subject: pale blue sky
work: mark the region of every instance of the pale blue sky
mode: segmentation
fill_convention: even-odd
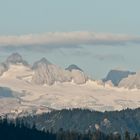
[[[82,0],[0,0],[0,34],[19,34],[36,33],[52,31],[65,31],[84,30],[102,32],[124,33],[135,34],[140,34],[138,27],[139,27],[140,23],[139,12],[140,14],[140,7],[139,9],[140,1],[138,0]]]
[[[101,33],[122,34],[126,34],[132,36],[140,36],[140,20],[139,16],[140,10],[140,0],[0,0],[0,36],[32,34],[40,34],[50,32],[61,32],[84,31]],[[120,44],[114,45],[101,44],[84,45],[81,47],[75,47],[71,45],[71,47],[66,48],[48,49],[46,46],[46,51],[36,51],[33,46],[33,49],[13,47],[8,46],[0,49],[0,61],[4,60],[9,53],[16,51],[21,53],[27,59],[31,62],[38,59],[43,56],[45,56],[53,62],[64,67],[72,63],[75,63],[81,67],[89,74],[96,78],[100,78],[104,77],[108,70],[112,68],[121,68],[128,69],[136,71],[140,70],[140,66],[139,62],[140,58],[139,54],[140,50],[140,43],[125,44],[127,45]]]

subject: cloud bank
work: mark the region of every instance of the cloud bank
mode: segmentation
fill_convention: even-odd
[[[136,43],[140,44],[140,37],[138,36],[133,36],[121,34],[102,33],[90,32],[47,32],[49,33],[39,34],[31,34],[16,36],[0,36],[0,47],[9,46],[17,47],[24,46],[42,46],[40,45],[47,46],[53,46],[57,47],[63,46],[67,47],[85,45],[125,45],[131,43]]]

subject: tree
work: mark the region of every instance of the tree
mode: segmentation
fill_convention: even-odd
[[[127,130],[125,133],[125,140],[130,140],[130,134]]]
[[[136,133],[133,139],[134,140],[139,140],[137,133]]]

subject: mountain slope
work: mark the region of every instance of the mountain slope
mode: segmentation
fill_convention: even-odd
[[[65,130],[71,130],[84,133],[88,131],[88,130],[93,131],[95,131],[98,125],[98,129],[105,133],[111,133],[118,132],[121,134],[125,132],[126,130],[132,133],[140,132],[140,108],[138,109],[132,110],[128,109],[120,111],[106,112],[101,112],[86,110],[79,109],[67,110],[54,111],[40,115],[35,115],[34,117],[30,117],[24,118],[24,121],[32,125],[33,125],[34,122],[39,130],[40,129],[44,128],[45,130],[52,129],[55,131],[57,131],[61,128],[63,128]]]
[[[41,85],[46,84],[51,85],[55,83],[56,82],[61,82],[59,83],[67,82],[71,82],[73,80],[74,83],[78,84],[82,84],[86,83],[87,79],[88,80],[86,75],[85,75],[83,71],[81,71],[78,69],[72,69],[69,71],[70,70],[65,70],[60,67],[57,66],[51,63],[47,60],[44,58],[42,58],[42,59],[34,63],[33,68],[34,74],[32,80],[33,83],[39,84]]]
[[[8,70],[8,66],[4,63],[1,63],[0,66],[0,76],[6,71]]]
[[[28,66],[28,63],[24,60],[23,59],[21,55],[17,53],[14,53],[10,55],[6,60],[6,61],[0,64],[0,76],[2,76],[2,74],[10,68],[10,65],[16,65],[21,64],[27,66]]]
[[[21,55],[17,53],[14,53],[12,54],[7,58],[5,63],[8,65],[14,65],[19,64],[28,65],[28,63],[24,60],[23,59]]]
[[[133,75],[136,73],[134,72],[127,71],[121,70],[112,70],[107,74],[106,78],[103,79],[103,82],[111,81],[114,85],[114,86],[118,86],[120,81],[125,78],[129,76],[129,75]]]
[[[84,73],[84,72],[75,68],[70,69],[72,70],[65,70],[60,67],[53,64],[44,58],[36,62],[32,67],[24,64],[21,59],[15,59],[8,65],[8,69],[0,76],[0,86],[9,88],[12,92],[14,97],[6,98],[0,98],[1,105],[0,106],[1,108],[0,113],[6,112],[22,112],[24,113],[29,111],[30,113],[37,112],[45,112],[51,109],[59,110],[67,108],[67,109],[72,108],[79,108],[102,111],[119,110],[129,108],[135,108],[140,107],[140,100],[139,102],[140,94],[140,89],[134,90],[130,90],[122,88],[115,87],[108,85],[102,85],[95,81],[90,80]]]
[[[124,79],[119,83],[119,87],[124,87],[130,89],[135,89],[133,88],[140,89],[140,72],[138,72],[134,75],[131,75]]]
[[[72,64],[68,66],[65,70],[69,70],[70,71],[75,70],[84,71],[76,65],[74,64]]]

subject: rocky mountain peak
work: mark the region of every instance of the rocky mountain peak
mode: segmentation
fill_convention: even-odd
[[[122,79],[123,79],[129,76],[130,75],[134,75],[135,73],[136,72],[132,72],[125,70],[117,70],[113,69],[115,70],[110,70],[106,77],[106,78],[103,79],[103,82],[111,81],[114,85],[114,86],[118,86],[118,85]]]
[[[65,70],[71,71],[74,70],[78,70],[83,72],[83,70],[76,65],[74,64],[72,64],[68,66]]]
[[[7,57],[6,64],[10,65],[8,64],[19,64],[20,63],[24,65],[28,65],[28,63],[24,60],[23,59],[21,55],[17,53],[15,53],[11,54],[8,58]]]
[[[32,69],[36,69],[41,66],[46,66],[47,68],[48,65],[52,65],[52,63],[48,61],[44,56],[43,58],[38,61],[34,63]]]

